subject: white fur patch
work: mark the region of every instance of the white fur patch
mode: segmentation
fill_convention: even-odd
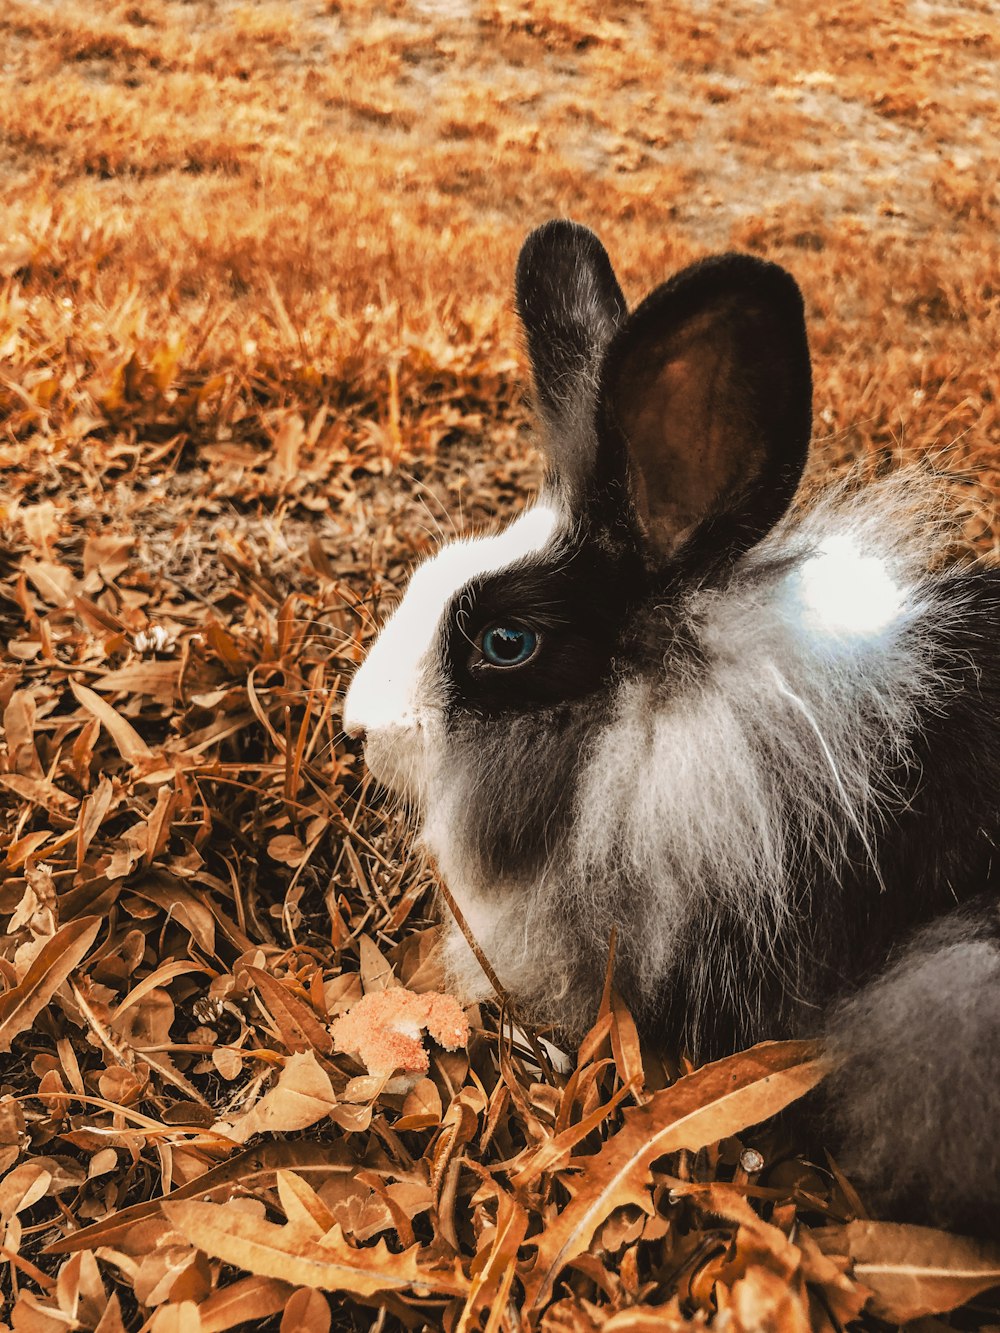
[[[831,534],[821,542],[815,555],[806,561],[799,570],[797,594],[803,608],[803,622],[821,632],[853,639],[891,630],[903,609],[904,593],[887,569],[884,559],[863,552],[849,534]]]
[[[457,593],[476,578],[505,571],[554,543],[565,520],[558,507],[543,500],[529,509],[500,533],[450,542],[416,570],[402,600],[384,626],[351,683],[343,708],[343,726],[348,735],[366,734],[366,759],[375,776],[397,792],[419,799],[434,758],[429,741],[439,723],[446,685],[440,651],[448,609]]]

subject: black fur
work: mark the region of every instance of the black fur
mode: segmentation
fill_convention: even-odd
[[[607,678],[624,631],[630,621],[645,580],[638,548],[634,544],[598,545],[584,528],[556,552],[522,562],[515,570],[474,580],[456,596],[449,611],[446,653],[447,673],[453,684],[453,710],[486,718],[521,712],[535,707],[567,703],[596,691]],[[520,667],[490,667],[475,646],[485,627],[510,620],[524,622],[539,634],[540,648],[534,659]]]
[[[589,411],[593,401],[593,379],[608,341],[627,315],[627,306],[606,252],[597,237],[586,228],[565,220],[553,220],[534,231],[520,250],[515,283],[517,309],[524,328],[534,371],[538,409],[557,425],[581,406]]]
[[[681,537],[690,557],[711,564],[733,560],[769,532],[791,503],[806,462],[811,424],[811,371],[801,294],[791,276],[777,266],[745,255],[725,254],[694,264],[651,293],[627,319],[609,346],[602,364],[598,414],[599,450],[594,483],[599,492],[628,474],[651,545],[673,555],[678,541],[679,512],[690,508],[691,530]]]
[[[538,871],[566,829],[574,801],[580,753],[601,716],[606,683],[620,671],[623,645],[630,635],[647,580],[637,542],[609,539],[607,529],[583,524],[556,551],[522,561],[515,570],[474,580],[455,597],[448,613],[445,641],[445,674],[451,685],[446,720],[454,742],[454,763],[464,763],[469,792],[463,837],[491,874],[522,879]],[[476,643],[487,626],[516,619],[539,632],[540,644],[536,658],[517,668],[484,668]],[[495,800],[497,790],[505,793],[504,801]]]
[[[520,254],[515,283],[516,306],[522,322],[532,365],[536,405],[544,427],[549,460],[548,480],[580,509],[585,507],[598,447],[595,419],[599,372],[607,345],[626,318],[628,309],[606,253],[596,236],[581,225],[557,219],[537,229],[527,239]]]

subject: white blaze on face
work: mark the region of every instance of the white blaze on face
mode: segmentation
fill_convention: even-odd
[[[440,718],[445,686],[441,653],[448,610],[456,594],[473,579],[505,570],[552,544],[563,520],[558,510],[547,503],[536,504],[499,534],[451,542],[416,570],[401,602],[382,629],[367,656],[355,674],[343,705],[343,725],[348,734],[366,734],[366,757],[375,775],[388,785],[416,796],[421,769],[432,756],[426,754],[427,735]],[[422,754],[415,753],[414,744],[418,738]]]
[[[849,535],[830,535],[820,543],[815,555],[802,566],[798,574],[800,594],[809,623],[814,628],[844,638],[868,638],[887,630],[901,615],[905,600],[903,591],[889,573],[885,561],[877,557],[864,555]]]

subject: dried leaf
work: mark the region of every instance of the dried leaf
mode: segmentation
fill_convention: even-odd
[[[180,680],[181,662],[163,659],[138,660],[115,670],[107,672],[94,682],[96,690],[113,693],[136,694],[152,701],[166,705],[172,704],[176,697]]]
[[[76,806],[75,800],[47,780],[20,774],[0,774],[0,785],[28,801],[32,802],[56,815],[67,815],[72,813]]]
[[[274,455],[271,466],[278,480],[285,486],[294,479],[299,470],[299,458],[301,446],[305,435],[305,427],[301,415],[293,413],[285,417],[274,437]]]
[[[278,980],[260,968],[248,967],[247,974],[259,991],[281,1033],[286,1049],[293,1051],[312,1049],[328,1055],[333,1049],[333,1039],[330,1033],[317,1018],[313,1010]]]
[[[366,935],[362,935],[359,941],[360,967],[363,989],[366,994],[383,990],[398,985],[393,968],[376,944]],[[350,842],[345,845],[350,849]]]
[[[50,561],[36,561],[25,559],[21,562],[22,570],[47,603],[55,607],[62,607],[72,599],[77,590],[78,584],[71,571],[63,565]]]
[[[473,1266],[473,1281],[455,1333],[466,1333],[478,1325],[480,1312],[489,1304],[495,1309],[505,1306],[515,1273],[519,1249],[525,1237],[529,1223],[529,1214],[511,1196],[498,1190],[496,1226],[491,1244],[485,1257],[478,1256]]]
[[[118,1164],[118,1155],[115,1149],[108,1148],[95,1153],[88,1165],[88,1178],[93,1179],[115,1170]]]
[[[52,1182],[52,1173],[39,1161],[27,1161],[18,1165],[0,1181],[0,1218],[5,1220],[32,1206],[46,1195]]]
[[[928,1315],[950,1311],[984,1291],[1000,1285],[1000,1246],[919,1226],[857,1220],[840,1227],[819,1230],[810,1233],[826,1255],[841,1255],[851,1260],[854,1277],[874,1293],[868,1309],[891,1323],[903,1323]]]
[[[318,1241],[312,1229],[289,1224],[278,1226],[213,1204],[187,1201],[162,1204],[171,1224],[196,1246],[213,1256],[246,1271],[308,1287],[331,1291],[346,1291],[365,1297],[392,1290],[422,1290],[462,1296],[467,1285],[457,1262],[448,1269],[433,1265],[433,1258],[416,1245],[400,1253],[391,1253],[383,1242],[359,1250],[348,1246],[338,1226]]]
[[[103,922],[97,917],[86,917],[68,923],[52,936],[37,955],[19,984],[0,996],[0,1051],[9,1051],[14,1038],[31,1026],[38,1014],[49,1003],[56,991],[87,955],[101,928]]]
[[[148,1325],[149,1333],[203,1333],[200,1317],[197,1305],[191,1301],[185,1301],[178,1303],[162,1304],[155,1312]]]
[[[129,885],[131,891],[161,908],[169,918],[179,921],[208,956],[215,955],[215,920],[211,911],[204,901],[204,896],[194,892],[173,875],[155,867],[152,871]]]
[[[114,708],[91,689],[71,679],[70,686],[79,703],[95,718],[99,721],[111,737],[123,759],[136,765],[151,758],[153,753],[128,721],[119,714]]]
[[[535,1309],[547,1299],[562,1268],[588,1247],[596,1229],[613,1209],[630,1202],[650,1211],[649,1185],[651,1164],[659,1157],[683,1148],[697,1150],[777,1113],[817,1084],[829,1068],[810,1042],[766,1043],[698,1070],[652,1096],[646,1104],[626,1113],[624,1126],[596,1155],[572,1162],[579,1170],[573,1200],[540,1236],[535,1263],[525,1280],[526,1302]]]
[[[725,1301],[720,1300],[720,1309],[729,1315],[736,1328],[749,1333],[756,1333],[760,1330],[774,1330],[779,1333],[812,1333],[812,1324],[807,1303],[800,1292],[784,1278],[762,1266],[755,1266],[734,1283]]]
[[[134,539],[130,536],[123,536],[110,533],[88,535],[84,543],[83,558],[83,568],[86,575],[98,573],[102,576],[97,586],[104,580],[115,580],[131,563],[131,552],[134,546]],[[94,591],[93,586],[88,586],[88,591]]]
[[[338,1103],[328,1076],[319,1064],[312,1050],[289,1055],[275,1085],[259,1102],[244,1114],[229,1120],[221,1120],[213,1130],[241,1143],[256,1133],[287,1132],[306,1128],[329,1116]]]
[[[321,1235],[333,1226],[335,1219],[318,1195],[301,1177],[290,1171],[278,1170],[276,1181],[279,1197],[287,1222],[307,1228],[313,1227],[317,1235]]]
[[[53,1307],[30,1291],[22,1290],[18,1296],[11,1312],[12,1326],[20,1333],[66,1333],[67,1323],[65,1316],[58,1309]]]
[[[278,1170],[286,1169],[300,1175],[309,1175],[319,1182],[353,1179],[357,1170],[357,1163],[341,1144],[312,1144],[300,1141],[267,1143],[236,1153],[231,1159],[179,1186],[170,1194],[169,1199],[176,1201],[197,1196],[203,1200],[228,1200],[238,1187],[264,1189],[272,1182]],[[121,1246],[124,1238],[150,1220],[160,1219],[163,1199],[155,1198],[126,1208],[50,1245],[46,1253],[63,1254],[105,1246]]]
[[[33,739],[37,709],[33,693],[29,690],[15,690],[3,711],[3,729],[6,739],[10,764],[19,772],[25,775],[40,778],[44,777],[35,749]]]
[[[280,835],[271,839],[268,843],[267,850],[270,857],[275,860],[293,866],[298,866],[304,858],[306,851],[306,847],[299,838],[293,835]]]
[[[327,1333],[331,1325],[331,1313],[328,1300],[318,1291],[306,1288],[299,1288],[290,1297],[284,1311],[279,1333]]]
[[[163,986],[175,977],[197,973],[208,973],[209,969],[199,963],[175,961],[164,963],[134,986],[122,1000],[115,1011],[112,1021],[118,1021],[134,1005],[140,1002],[153,991]]]
[[[442,1104],[440,1094],[434,1082],[428,1078],[419,1080],[406,1095],[401,1116],[395,1123],[396,1130],[425,1128],[439,1123],[442,1116]]]
[[[238,1280],[213,1292],[198,1308],[202,1333],[222,1333],[229,1329],[254,1325],[285,1309],[293,1290],[291,1286],[282,1281],[252,1277]]]

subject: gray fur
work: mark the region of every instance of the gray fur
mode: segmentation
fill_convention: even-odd
[[[977,916],[964,913],[923,931],[885,974],[839,1006],[827,1025],[828,1042],[842,1064],[829,1083],[827,1095],[835,1137],[844,1145],[843,1163],[873,1208],[927,1218],[963,1229],[1000,1235],[1000,943],[996,935],[1000,917],[995,906]]]

